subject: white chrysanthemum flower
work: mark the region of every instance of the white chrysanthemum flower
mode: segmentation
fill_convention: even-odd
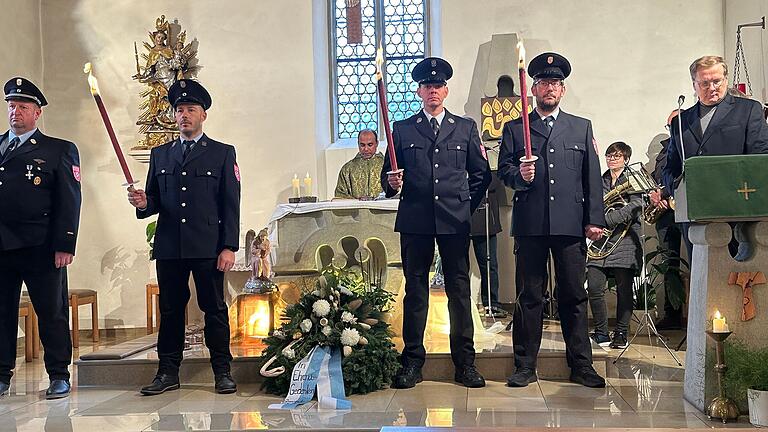
[[[321,329],[321,333],[327,337],[328,335],[329,337],[333,329],[329,326],[325,326]]]
[[[354,323],[358,320],[357,319],[353,314],[347,311],[343,311],[341,317],[342,321],[348,323]]]
[[[287,347],[282,350],[282,354],[287,358],[289,359],[293,359],[295,356],[295,351],[291,348]]]
[[[360,333],[355,329],[346,328],[342,330],[340,339],[342,344],[348,346],[352,346],[357,345],[360,339]]]
[[[321,299],[314,302],[312,306],[312,310],[315,315],[319,317],[325,317],[330,312],[331,308],[330,304],[326,299]]]
[[[309,332],[312,327],[313,324],[311,320],[309,319],[304,319],[300,324],[300,326],[301,330],[305,333]]]
[[[352,291],[345,286],[341,285],[338,288],[339,291],[343,294],[349,296],[353,295]]]
[[[273,336],[279,339],[284,339],[285,337],[285,336],[284,332],[280,329],[276,329],[273,333]]]

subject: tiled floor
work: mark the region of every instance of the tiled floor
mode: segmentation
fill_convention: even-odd
[[[514,427],[609,428],[703,428],[723,427],[722,423],[709,421],[703,414],[682,399],[683,370],[663,349],[649,346],[647,337],[636,341],[623,357],[609,367],[606,389],[591,389],[565,382],[541,381],[522,389],[507,388],[502,382],[489,382],[485,389],[467,389],[452,383],[425,382],[410,390],[389,389],[366,395],[350,397],[354,408],[349,412],[320,410],[312,403],[293,411],[269,410],[268,405],[282,399],[259,392],[258,385],[241,385],[235,395],[216,395],[210,384],[184,385],[181,390],[152,397],[142,397],[133,389],[110,389],[76,388],[68,399],[47,402],[42,396],[48,383],[41,360],[26,364],[20,357],[10,396],[0,399],[0,431],[131,431],[154,430],[171,431],[194,430],[303,429],[379,430],[383,426],[464,427],[497,427],[501,429]],[[95,348],[84,343],[75,356],[91,351]],[[726,427],[752,427],[743,419]],[[106,338],[100,346],[124,340],[124,338]],[[675,332],[672,342],[680,340],[681,332]],[[684,361],[685,352],[679,352],[680,360]]]

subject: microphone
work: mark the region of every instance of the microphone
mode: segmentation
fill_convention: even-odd
[[[678,108],[680,108],[683,104],[685,100],[685,96],[683,95],[679,95],[678,100]]]

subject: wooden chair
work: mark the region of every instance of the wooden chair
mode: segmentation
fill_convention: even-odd
[[[146,306],[147,328],[147,334],[153,334],[155,325],[159,331],[160,324],[160,317],[159,292],[159,285],[155,283],[148,283],[146,286]],[[188,324],[188,306],[185,315],[185,324]]]
[[[79,314],[78,310],[80,305],[91,305],[92,323],[92,327],[93,333],[92,338],[93,342],[99,342],[98,310],[97,293],[95,290],[85,289],[71,289],[68,291],[69,297],[69,303],[71,308],[72,324],[72,344],[74,348],[79,348]]]
[[[25,345],[25,362],[31,362],[40,355],[35,356],[35,351],[39,352],[39,345],[36,338],[37,322],[35,313],[29,298],[21,297],[19,304],[19,317],[24,319]]]

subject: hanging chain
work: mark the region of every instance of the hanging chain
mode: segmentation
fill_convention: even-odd
[[[743,63],[743,66],[746,82],[750,96],[752,93],[751,81],[750,79],[746,62],[741,36],[741,29],[737,29],[736,46],[736,55],[734,69],[734,85],[740,84],[740,68]]]

